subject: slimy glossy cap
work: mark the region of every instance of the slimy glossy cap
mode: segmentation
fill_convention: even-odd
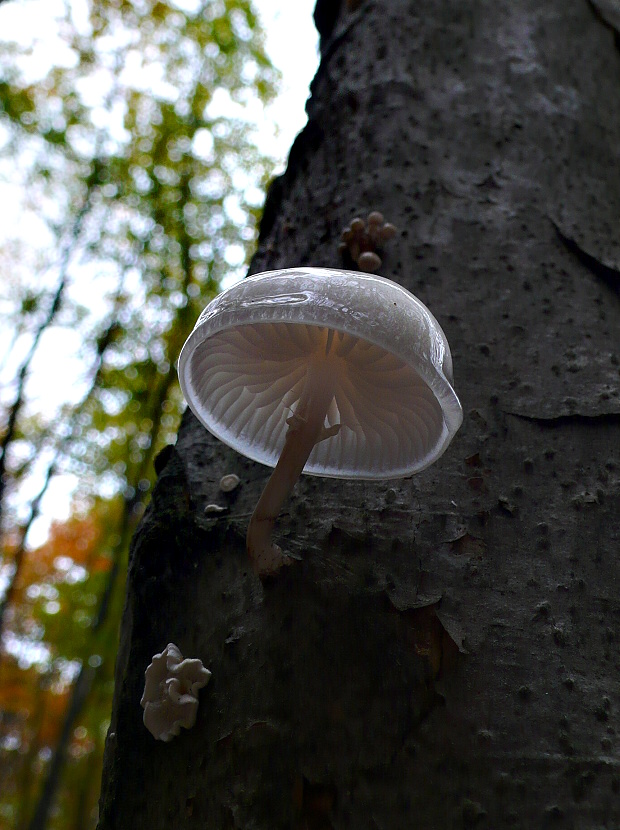
[[[396,283],[376,275],[332,269],[301,267],[257,274],[238,283],[214,299],[202,312],[179,357],[179,375],[182,391],[191,409],[210,432],[240,453],[269,466],[275,467],[284,444],[288,419],[295,411],[312,358],[328,347],[330,371],[336,376],[335,395],[326,417],[325,427],[341,425],[338,432],[314,446],[303,472],[339,478],[387,479],[412,475],[433,463],[445,450],[462,422],[462,409],[452,386],[452,361],[446,336],[432,314],[416,297]]]

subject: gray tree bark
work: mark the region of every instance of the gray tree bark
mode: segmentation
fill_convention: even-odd
[[[341,229],[355,216],[379,209],[401,232],[386,248],[381,274],[400,282],[427,303],[448,334],[466,421],[443,459],[415,479],[374,484],[302,478],[278,527],[282,546],[302,559],[264,587],[247,564],[244,529],[269,472],[218,443],[187,413],[133,545],[101,802],[100,830],[179,828],[373,828],[620,828],[620,614],[618,549],[620,538],[620,58],[609,16],[584,0],[395,0],[325,3],[316,10],[322,36],[322,62],[312,87],[308,125],[292,147],[287,171],[270,191],[252,272],[301,264],[343,266],[336,249]],[[145,666],[170,640],[214,673],[201,695],[197,725],[168,744],[156,742],[142,725],[140,704]],[[217,490],[221,475],[235,472],[242,485],[227,497]],[[209,501],[229,507],[223,520],[203,516]]]

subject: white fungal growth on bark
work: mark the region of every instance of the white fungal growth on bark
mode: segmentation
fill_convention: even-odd
[[[179,649],[173,643],[169,643],[162,653],[154,655],[145,672],[145,687],[140,703],[144,710],[143,721],[146,727],[156,739],[167,742],[180,733],[181,727],[188,729],[195,724],[198,706],[198,691],[207,684],[212,673],[204,667],[200,659],[184,659]]]

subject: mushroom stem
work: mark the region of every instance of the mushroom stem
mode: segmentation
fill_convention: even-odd
[[[328,409],[333,399],[335,386],[333,361],[329,353],[333,332],[329,332],[325,352],[315,357],[309,365],[302,393],[294,414],[288,420],[288,429],[284,446],[276,466],[257,504],[249,524],[246,541],[248,553],[256,571],[260,577],[271,575],[291,561],[272,540],[272,531],[283,504],[297,481],[315,444],[335,433],[332,427],[325,435],[324,422]]]

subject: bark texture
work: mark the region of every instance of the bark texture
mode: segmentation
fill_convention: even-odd
[[[244,547],[245,527],[269,472],[219,444],[187,413],[175,449],[168,451],[152,503],[134,541],[102,792],[100,830],[179,828],[288,828],[396,830],[407,828],[620,828],[620,457],[620,56],[609,20],[585,0],[368,0],[319,5],[323,56],[308,105],[309,123],[292,148],[288,169],[270,191],[252,272],[300,264],[343,266],[336,249],[341,229],[355,216],[379,209],[401,232],[385,249],[381,273],[402,283],[428,304],[448,335],[466,421],[447,453],[436,465],[414,479],[375,485],[302,478],[275,535],[298,562],[265,587],[251,572]],[[172,640],[187,657],[200,657],[214,674],[201,699],[196,727],[168,744],[157,743],[143,727],[139,704],[146,664]],[[225,473],[237,473],[241,486],[226,496],[217,487]],[[223,519],[203,515],[211,501],[229,507]]]

